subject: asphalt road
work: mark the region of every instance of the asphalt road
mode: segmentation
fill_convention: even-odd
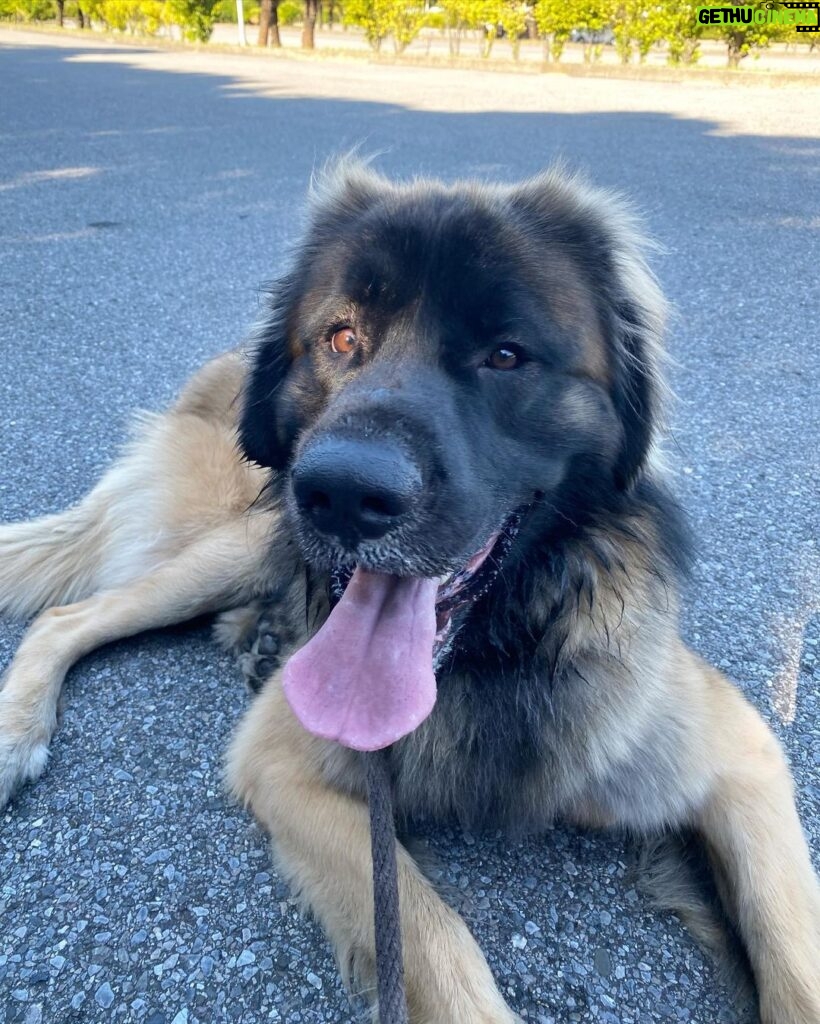
[[[690,509],[702,552],[684,618],[693,646],[735,678],[781,734],[792,762],[815,857],[820,853],[820,599],[818,275],[820,131],[817,89],[713,88],[374,67],[131,50],[0,31],[0,352],[0,518],[7,521],[62,508],[85,493],[121,444],[129,409],[162,407],[204,358],[239,341],[256,312],[258,283],[274,275],[299,227],[302,195],[313,165],[359,141],[388,172],[513,177],[534,171],[560,153],[600,181],[633,194],[665,248],[656,266],[679,311],[670,340],[675,404],[670,451],[681,499]],[[120,643],[87,659],[71,676],[49,773],[0,817],[0,1022],[136,1021],[163,1024],[350,1021],[353,1016],[318,928],[301,918],[271,866],[264,836],[220,791],[220,753],[247,700],[231,663],[211,646],[205,624]],[[457,907],[465,914],[512,1004],[532,1022],[741,1024],[707,963],[674,917],[655,911],[636,888],[626,842],[557,828],[545,837],[507,843],[500,836],[431,835]],[[0,660],[10,660],[23,626],[0,625]]]

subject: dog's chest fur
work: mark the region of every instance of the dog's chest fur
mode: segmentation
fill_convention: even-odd
[[[465,675],[441,678],[435,711],[417,730],[390,749],[397,817],[406,822],[429,821],[460,824],[465,827],[501,827],[519,831],[540,831],[592,798],[600,814],[612,812],[617,794],[638,804],[648,801],[642,779],[663,778],[663,766],[678,738],[672,733],[645,747],[627,776],[619,777],[608,763],[606,738],[610,731],[624,737],[623,714],[618,711],[622,679],[611,678],[613,694],[603,696],[597,682],[604,683],[603,673],[590,682],[591,665],[583,679],[572,669],[550,684],[547,675],[470,677]],[[325,764],[326,777],[335,787],[365,797],[363,755],[329,744]]]
[[[454,661],[450,672],[439,673],[437,700],[432,715],[413,733],[390,748],[396,810],[400,819],[452,822],[471,827],[505,827],[527,831],[543,830],[559,816],[574,815],[576,808],[594,806],[596,815],[617,817],[628,806],[633,810],[655,806],[681,741],[681,731],[671,714],[664,728],[647,737],[640,726],[642,704],[655,699],[649,686],[636,687],[635,679],[664,676],[657,659],[658,633],[674,632],[674,613],[670,606],[660,613],[656,607],[634,606],[631,614],[618,605],[617,623],[602,641],[601,629],[586,616],[574,616],[574,633],[594,636],[596,641],[565,660],[557,672],[550,648],[574,646],[579,639],[567,643],[566,626],[557,621],[537,645],[507,658],[492,653],[490,646],[473,644],[473,657]],[[293,616],[291,637],[299,647],[329,613],[326,585],[315,580],[311,586],[299,566],[279,567],[278,577],[292,580],[280,608]],[[336,788],[364,798],[366,793],[362,754],[328,743],[324,759],[325,777]],[[551,644],[549,632],[558,633]]]

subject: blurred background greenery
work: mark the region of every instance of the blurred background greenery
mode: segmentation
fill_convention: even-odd
[[[262,0],[243,4],[244,23],[255,26],[257,46],[282,46],[280,27],[301,26],[301,47],[314,48],[316,27],[352,26],[360,30],[374,52],[389,44],[395,54],[401,54],[423,33],[434,32],[447,39],[449,56],[458,57],[466,36],[479,37],[481,55],[489,58],[496,38],[507,39],[513,61],[519,59],[522,40],[541,40],[543,62],[558,62],[568,42],[581,43],[585,63],[599,61],[604,47],[613,46],[622,64],[643,63],[654,46],[663,48],[669,65],[694,65],[699,59],[702,39],[720,40],[725,44],[728,66],[736,68],[744,57],[777,41],[812,51],[820,45],[820,33],[798,33],[791,27],[762,23],[702,26],[696,18],[697,4],[688,0],[540,0],[530,3],[519,0],[445,0],[432,4],[416,0]],[[48,22],[146,36],[163,36],[190,41],[208,41],[217,22],[237,22],[237,0],[0,0],[0,18],[25,22]],[[780,6],[770,2],[735,6]]]

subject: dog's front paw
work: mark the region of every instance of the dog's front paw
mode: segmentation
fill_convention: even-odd
[[[49,751],[49,743],[54,726],[39,719],[32,719],[29,711],[0,693],[0,809],[4,807],[21,787],[39,777],[46,767]]]
[[[442,971],[440,962],[430,963],[430,970],[423,973],[423,983],[411,977],[405,977],[410,1024],[524,1024],[521,1018],[509,1008],[500,993],[483,957],[470,955],[459,961],[460,972],[451,974]],[[374,959],[371,951],[352,948],[336,952],[343,980],[347,987],[369,1005],[372,1024],[381,1024],[376,996],[377,984]]]
[[[273,596],[242,608],[233,610],[221,615],[215,627],[216,639],[236,657],[237,663],[251,692],[258,692],[267,680],[279,667],[294,641],[293,631],[288,618],[287,610],[280,596]]]
[[[424,1011],[420,1014],[410,1011],[410,1024],[457,1024],[515,1024],[524,1024],[524,1020],[500,1002],[484,1007],[476,1007],[470,999],[468,1004],[462,1007],[452,1006],[442,1011]],[[379,1021],[377,1008],[374,1012],[374,1021]]]
[[[249,645],[237,658],[237,663],[251,692],[259,692],[266,681],[280,667],[282,650],[286,643],[275,609],[269,609],[259,617],[256,628]]]

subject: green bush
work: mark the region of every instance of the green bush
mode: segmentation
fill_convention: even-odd
[[[215,22],[222,23],[237,23],[237,17],[236,0],[219,0],[214,9],[214,16]],[[244,16],[246,24],[254,25],[258,25],[259,21],[260,7],[258,4],[250,4],[245,1],[244,6]]]
[[[497,33],[487,26],[503,25],[516,58],[520,39],[532,15],[544,42],[544,59],[559,60],[573,29],[614,29],[616,49],[625,64],[636,56],[643,62],[653,46],[664,45],[670,64],[693,63],[699,58],[699,42],[705,38],[725,41],[731,66],[737,66],[742,59],[778,40],[793,46],[820,43],[820,39],[785,26],[766,25],[701,26],[696,17],[697,0],[655,0],[647,7],[645,0],[534,0],[534,7],[526,0],[441,0],[437,11],[425,12],[420,0],[334,0],[332,9],[335,17],[341,8],[343,23],[360,27],[375,50],[389,37],[400,54],[426,25],[447,33],[451,54],[457,55],[466,29],[479,30],[482,53],[488,57]],[[178,25],[186,40],[207,42],[216,20],[236,23],[236,0],[79,0],[87,24],[94,23],[115,31],[153,35]],[[0,0],[0,19],[27,21],[54,20],[58,14],[55,0]],[[288,27],[303,20],[303,0],[282,0],[278,5],[278,23]],[[246,0],[245,15],[247,21],[258,25],[259,11],[258,0]],[[65,0],[65,16],[78,19],[78,0]],[[584,59],[595,59],[601,47],[586,45]],[[761,0],[743,0],[751,5]]]
[[[34,21],[49,20],[56,17],[56,5],[50,0],[0,0],[0,18],[18,21]]]
[[[216,18],[216,0],[168,0],[171,22],[181,27],[185,39],[189,41],[205,42],[210,38]]]
[[[214,9],[215,18],[217,22],[231,22],[236,23],[237,16],[235,0],[219,0]]]
[[[278,7],[278,21],[280,26],[289,26],[301,21],[303,17],[303,5],[297,0],[282,0]]]
[[[372,48],[378,52],[384,39],[392,35],[395,52],[401,53],[415,38],[426,22],[427,15],[422,6],[410,6],[409,0],[346,0],[343,12],[343,23],[361,28]]]

